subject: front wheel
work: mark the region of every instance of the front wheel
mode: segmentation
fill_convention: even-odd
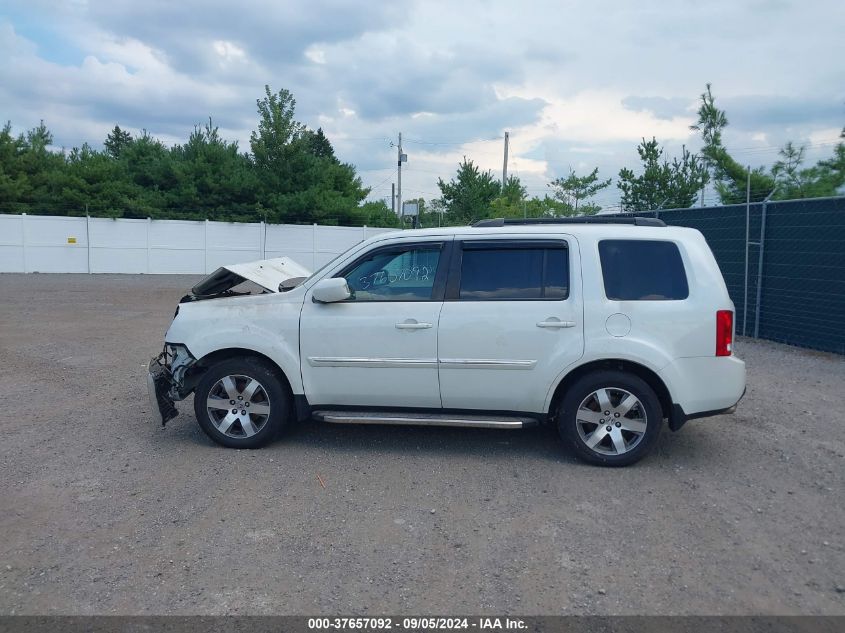
[[[565,442],[571,446],[578,457],[589,463],[608,466],[625,466],[639,461],[652,449],[662,428],[663,414],[659,400],[653,389],[640,377],[624,372],[607,370],[591,373],[581,378],[569,388],[563,398],[562,405],[558,418],[558,430]]]
[[[201,427],[209,437],[217,443],[230,448],[256,448],[266,445],[285,427],[290,418],[290,400],[285,387],[271,367],[260,359],[245,357],[224,360],[210,367],[200,380],[195,391],[194,406],[196,417]]]

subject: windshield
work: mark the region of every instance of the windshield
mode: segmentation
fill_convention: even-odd
[[[348,250],[336,255],[330,260],[307,277],[302,279],[298,285],[314,278],[335,262],[339,258],[351,249],[346,249]]]

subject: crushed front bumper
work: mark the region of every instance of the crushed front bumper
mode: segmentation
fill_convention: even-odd
[[[152,358],[149,364],[147,380],[148,393],[153,411],[158,411],[163,427],[170,420],[176,417],[178,413],[170,393],[173,383],[170,371],[166,365],[166,352],[162,352],[159,356]]]

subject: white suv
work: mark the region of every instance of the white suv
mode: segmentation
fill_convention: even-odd
[[[514,428],[554,422],[564,440],[580,458],[601,465],[626,465],[641,459],[654,445],[665,419],[677,431],[687,420],[730,411],[745,392],[745,364],[732,354],[734,309],[718,267],[702,235],[697,230],[666,226],[657,219],[599,217],[564,220],[487,220],[474,226],[384,233],[359,244],[311,275],[288,257],[220,268],[182,300],[166,335],[164,352],[151,362],[148,386],[164,423],[177,414],[172,402],[194,393],[194,410],[201,427],[214,441],[230,448],[262,447],[295,420],[314,418],[333,423],[400,424]]]

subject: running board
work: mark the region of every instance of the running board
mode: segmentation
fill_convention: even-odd
[[[451,414],[437,414],[415,413],[360,411],[318,411],[313,412],[313,417],[324,422],[340,424],[410,425],[482,428],[517,429],[537,425],[539,420],[530,417]]]

